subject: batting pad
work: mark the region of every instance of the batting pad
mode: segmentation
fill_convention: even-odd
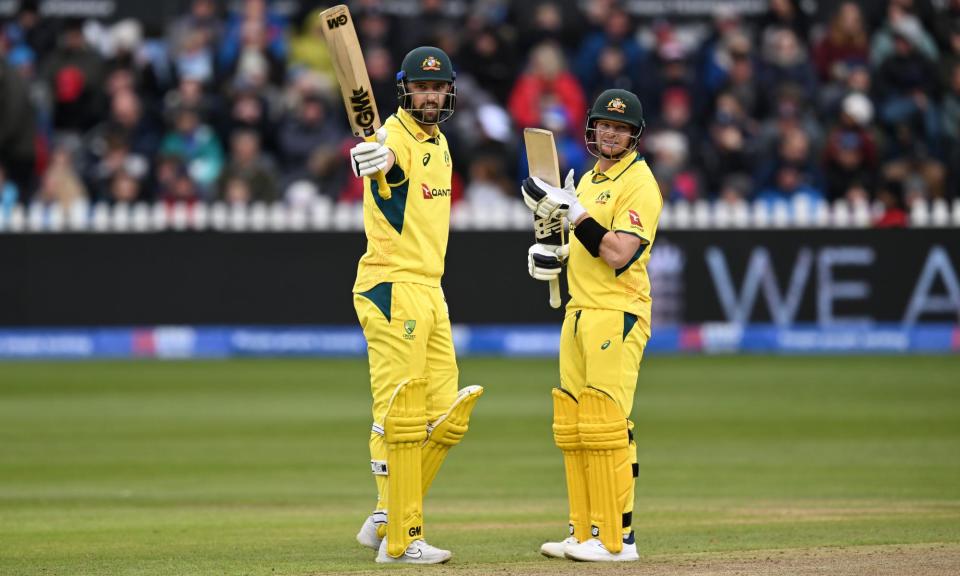
[[[423,525],[421,482],[421,447],[426,437],[426,379],[406,379],[398,385],[388,405],[384,425],[384,437],[387,447],[388,487],[387,510],[387,554],[395,558],[402,556],[412,541],[423,537]]]
[[[422,495],[426,495],[441,466],[447,455],[450,448],[460,443],[468,428],[469,419],[476,402],[483,393],[483,387],[474,385],[461,389],[453,403],[446,413],[439,417],[428,429],[428,435],[422,447]]]
[[[589,526],[590,504],[586,474],[586,458],[578,427],[579,405],[571,394],[559,388],[554,388],[552,392],[554,412],[553,429],[555,443],[562,452],[564,461],[569,507],[570,534],[582,542],[589,538]]]
[[[578,430],[586,452],[587,468],[587,482],[590,499],[591,536],[599,538],[609,552],[618,554],[622,549],[622,515],[633,483],[631,460],[629,454],[628,422],[616,402],[609,395],[588,386],[580,395],[580,408]]]

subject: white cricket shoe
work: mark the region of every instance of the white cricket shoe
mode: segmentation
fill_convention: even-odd
[[[559,542],[547,542],[541,545],[540,551],[543,556],[562,559],[566,558],[565,551],[567,547],[579,544],[579,542],[574,536],[570,536]]]
[[[397,558],[392,557],[387,554],[387,538],[383,538],[376,559],[376,563],[397,563],[420,564],[440,564],[448,562],[452,556],[451,551],[440,549],[429,544],[422,540],[415,540],[409,545],[402,556]]]
[[[604,562],[635,561],[639,560],[639,556],[635,542],[631,536],[630,543],[624,542],[620,553],[612,553],[607,550],[598,538],[592,538],[582,543],[568,546],[565,549],[565,557],[572,560],[588,562]]]
[[[367,518],[356,536],[357,541],[362,545],[376,551],[379,550],[382,538],[378,534],[378,526],[382,525],[386,526],[387,518],[386,512],[382,511],[375,511]]]

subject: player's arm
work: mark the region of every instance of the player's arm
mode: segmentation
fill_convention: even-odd
[[[613,269],[620,269],[627,265],[634,256],[644,242],[642,238],[630,232],[610,231],[587,214],[583,214],[575,224],[574,234],[591,255],[600,258]]]

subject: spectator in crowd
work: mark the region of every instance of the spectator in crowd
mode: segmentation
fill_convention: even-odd
[[[943,127],[946,140],[946,151],[947,165],[953,168],[949,175],[948,190],[948,195],[954,197],[960,197],[960,62],[956,62],[953,66],[943,106]]]
[[[769,0],[769,9],[763,17],[760,23],[761,35],[761,42],[765,44],[770,41],[770,36],[787,29],[797,38],[805,39],[809,36],[810,22],[809,17],[803,9],[800,2],[796,0]]]
[[[492,207],[513,205],[518,202],[512,182],[506,175],[506,165],[503,158],[498,155],[486,154],[474,158],[469,164],[469,184],[466,188],[465,195],[467,201],[486,210]]]
[[[880,228],[898,228],[907,227],[909,220],[903,196],[903,187],[901,183],[897,181],[884,181],[880,186],[878,190],[877,197],[882,210],[881,214],[875,219],[874,226]]]
[[[279,149],[282,160],[282,168],[285,174],[300,176],[305,172],[312,156],[319,151],[325,150],[329,153],[334,153],[345,136],[344,132],[337,127],[336,123],[328,120],[328,105],[317,92],[309,92],[303,96],[300,104],[282,124],[279,133]]]
[[[527,70],[518,78],[510,96],[508,109],[518,129],[543,126],[543,113],[556,113],[563,116],[567,126],[576,126],[579,131],[585,120],[586,101],[582,89],[573,74],[567,70],[565,59],[559,45],[552,43],[545,43],[534,47]]]
[[[729,46],[730,39],[735,36],[741,36],[745,34],[739,15],[732,5],[721,3],[717,3],[714,11],[712,28],[708,36],[700,46],[696,56],[699,84],[696,92],[712,96],[717,94],[722,88],[727,79],[731,61]],[[698,106],[698,110],[703,110],[703,106]]]
[[[7,179],[5,171],[2,165],[0,165],[0,216],[5,217],[10,214],[14,207],[17,203],[19,198],[19,191],[17,185]]]
[[[949,86],[955,66],[960,63],[960,18],[953,23],[945,34],[946,40],[943,53],[940,61],[941,81],[944,86]],[[959,4],[960,0],[957,0]]]
[[[59,131],[69,131],[80,133],[91,128],[98,122],[100,113],[103,106],[103,87],[105,78],[103,61],[99,54],[89,47],[84,36],[82,22],[78,20],[71,20],[66,25],[60,40],[60,44],[47,59],[42,75],[53,95],[54,112],[53,117],[54,128]]]
[[[754,132],[738,101],[732,95],[724,94],[718,100],[718,108],[709,128],[709,137],[703,144],[700,156],[702,160],[706,189],[715,193],[727,178],[734,175],[749,175],[754,171],[756,154],[749,144]]]
[[[304,69],[322,75],[332,82],[335,77],[332,61],[326,43],[317,41],[321,33],[319,26],[323,25],[318,15],[323,11],[321,8],[308,9],[304,4],[304,10],[295,23],[289,42],[289,59],[288,64],[291,69]],[[375,46],[374,45],[361,40],[363,46]],[[360,14],[354,13],[355,22],[361,22],[356,19]]]
[[[181,107],[173,112],[173,130],[166,135],[161,146],[161,153],[168,156],[175,156],[182,161],[190,178],[195,182],[198,194],[206,198],[211,198],[214,185],[220,175],[224,162],[222,146],[213,130],[208,126],[201,123],[198,111],[190,107]]]
[[[903,186],[905,203],[909,206],[917,199],[941,198],[945,196],[946,174],[946,166],[937,158],[930,155],[926,146],[918,142],[911,127],[904,125],[898,128],[895,135],[898,148],[904,152],[881,166],[881,177],[889,181],[899,182]]]
[[[84,201],[88,199],[87,191],[74,167],[72,158],[71,145],[61,145],[54,149],[50,160],[50,164],[42,179],[36,198],[39,202],[49,205],[58,205],[65,209],[80,201]]]
[[[800,129],[794,129],[784,134],[776,158],[766,166],[762,167],[758,180],[760,190],[756,198],[769,201],[788,200],[800,196],[805,196],[811,200],[823,200],[823,194],[819,174],[816,168],[809,140],[804,131]]]
[[[848,1],[840,4],[830,21],[825,35],[816,45],[813,55],[819,79],[826,83],[841,83],[848,77],[850,64],[867,62],[869,54],[868,34],[861,9],[856,2]]]
[[[226,115],[222,120],[218,135],[222,142],[228,142],[236,130],[251,130],[257,133],[262,147],[267,151],[272,153],[276,148],[276,130],[273,120],[269,101],[253,86],[238,82],[234,86],[232,98],[227,104],[229,109]]]
[[[785,28],[774,31],[767,36],[767,43],[764,47],[764,53],[758,88],[766,97],[763,103],[761,114],[765,116],[767,112],[776,110],[778,93],[781,88],[788,85],[794,86],[800,93],[800,97],[805,101],[813,101],[816,96],[817,85],[814,71],[805,48],[792,30]]]
[[[535,0],[531,2],[510,2],[511,21],[525,32],[517,37],[519,54],[530,54],[539,44],[552,43],[559,45],[564,53],[570,54],[576,50],[581,32],[578,27],[579,14],[574,2],[570,0]]]
[[[686,96],[691,114],[693,110],[691,94],[694,88],[694,82],[688,62],[688,52],[686,46],[679,40],[668,36],[664,42],[660,44],[652,57],[654,64],[644,71],[644,79],[639,86],[642,94],[645,107],[645,113],[652,118],[658,118],[663,112],[663,106],[666,102],[668,93],[682,92]]]
[[[468,39],[463,49],[459,60],[462,64],[463,68],[476,79],[478,84],[485,87],[493,96],[497,102],[506,102],[516,75],[516,64],[518,57],[512,45],[499,29],[485,24]]]
[[[131,204],[143,200],[141,193],[141,178],[133,175],[125,170],[120,170],[111,177],[108,194],[106,198],[107,203],[112,204]]]
[[[286,21],[267,5],[266,0],[243,0],[240,10],[231,13],[226,24],[219,54],[219,66],[231,76],[236,75],[242,77],[249,74],[263,75],[264,79],[276,85],[283,84],[287,54],[286,31]]]
[[[230,162],[222,174],[218,198],[234,202],[243,201],[272,202],[278,199],[278,194],[273,166],[261,152],[259,133],[252,130],[237,130],[231,135],[230,148]],[[242,188],[245,192],[241,193]]]
[[[876,138],[871,128],[873,113],[872,104],[865,95],[854,93],[845,99],[840,119],[828,136],[824,156],[824,168],[826,179],[826,194],[828,199],[833,200],[843,198],[852,203],[869,201],[874,195],[879,161]]]
[[[812,110],[808,106],[809,102],[794,84],[786,84],[777,88],[777,96],[773,113],[761,124],[757,136],[757,147],[761,155],[765,152],[775,153],[778,145],[788,133],[796,129],[802,130],[806,135],[813,149],[818,150],[821,145],[823,136],[820,124]]]
[[[938,153],[939,123],[940,119],[936,102],[940,93],[939,75],[935,65],[916,45],[917,38],[916,31],[905,23],[916,20],[902,20],[894,29],[894,52],[882,61],[876,79],[876,88],[880,101],[881,120],[889,128],[895,130],[903,126],[909,126],[911,130],[919,129],[929,152]]]
[[[168,30],[167,38],[169,46],[182,46],[186,42],[196,42],[202,46],[210,47],[220,45],[223,34],[223,24],[218,14],[218,8],[215,0],[192,0],[188,13],[176,19],[170,26]]]
[[[896,45],[898,36],[907,39],[917,52],[932,61],[938,58],[939,52],[933,37],[925,30],[919,18],[904,8],[900,2],[892,1],[888,4],[887,17],[882,27],[871,37],[870,56],[870,62],[873,67],[878,68],[890,57],[897,52]]]
[[[650,137],[648,146],[653,155],[652,169],[664,198],[668,200],[675,200],[679,199],[691,201],[704,197],[700,175],[690,161],[690,152],[691,143],[683,133],[669,130],[656,133]]]
[[[764,97],[758,88],[757,77],[752,45],[749,38],[746,34],[733,34],[727,38],[725,54],[727,62],[727,67],[725,79],[721,85],[722,91],[730,95],[737,100],[744,113],[752,119],[759,118],[765,104]]]
[[[7,63],[4,58],[0,57],[0,167],[5,169],[6,179],[25,191],[32,189],[35,152],[34,144],[35,128],[35,113],[31,105],[28,85],[22,79]]]
[[[97,139],[96,144],[97,149],[94,154],[95,161],[90,165],[88,174],[86,179],[88,188],[92,193],[93,198],[99,200],[107,200],[111,197],[116,176],[121,173],[135,180],[139,181],[148,175],[149,168],[148,157],[136,154],[131,151],[127,135],[122,132],[114,130]]]
[[[6,37],[8,43],[12,46],[24,46],[29,48],[33,54],[50,54],[57,44],[57,27],[54,20],[41,17],[39,11],[39,0],[21,0],[13,18],[2,27],[2,36]]]
[[[196,183],[190,174],[187,166],[179,156],[161,154],[157,167],[157,199],[170,206],[177,204],[192,205],[200,199],[200,191]]]
[[[573,64],[573,68],[586,95],[591,99],[605,89],[620,88],[635,91],[639,88],[638,74],[642,67],[645,55],[643,50],[633,35],[635,27],[626,11],[622,7],[614,5],[606,16],[602,30],[588,35],[581,44]]]

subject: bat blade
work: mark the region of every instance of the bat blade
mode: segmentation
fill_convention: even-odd
[[[370,142],[376,141],[376,131],[380,128],[381,124],[372,89],[352,17],[346,5],[338,5],[321,12],[318,16],[322,33],[328,46],[345,105],[349,123],[355,136],[361,137]],[[377,194],[384,199],[389,199],[393,196],[382,170],[372,175],[377,184]]]
[[[557,187],[561,186],[559,171],[559,163],[553,133],[548,130],[536,128],[525,128],[524,133],[524,139],[528,162],[529,175],[539,178],[549,184]]]
[[[339,83],[350,126],[355,136],[366,138],[372,136],[381,125],[377,107],[372,94],[372,88],[352,17],[347,5],[338,5],[319,13],[321,31],[329,49],[336,76]]]
[[[524,133],[524,139],[530,176],[536,177],[553,186],[560,187],[559,161],[552,131],[535,128],[525,128]],[[563,222],[559,220],[551,220],[534,217],[534,226],[536,242],[543,244],[558,246],[564,244],[564,235]],[[549,282],[550,296],[550,306],[555,309],[560,307],[561,303],[559,280],[554,279]]]

